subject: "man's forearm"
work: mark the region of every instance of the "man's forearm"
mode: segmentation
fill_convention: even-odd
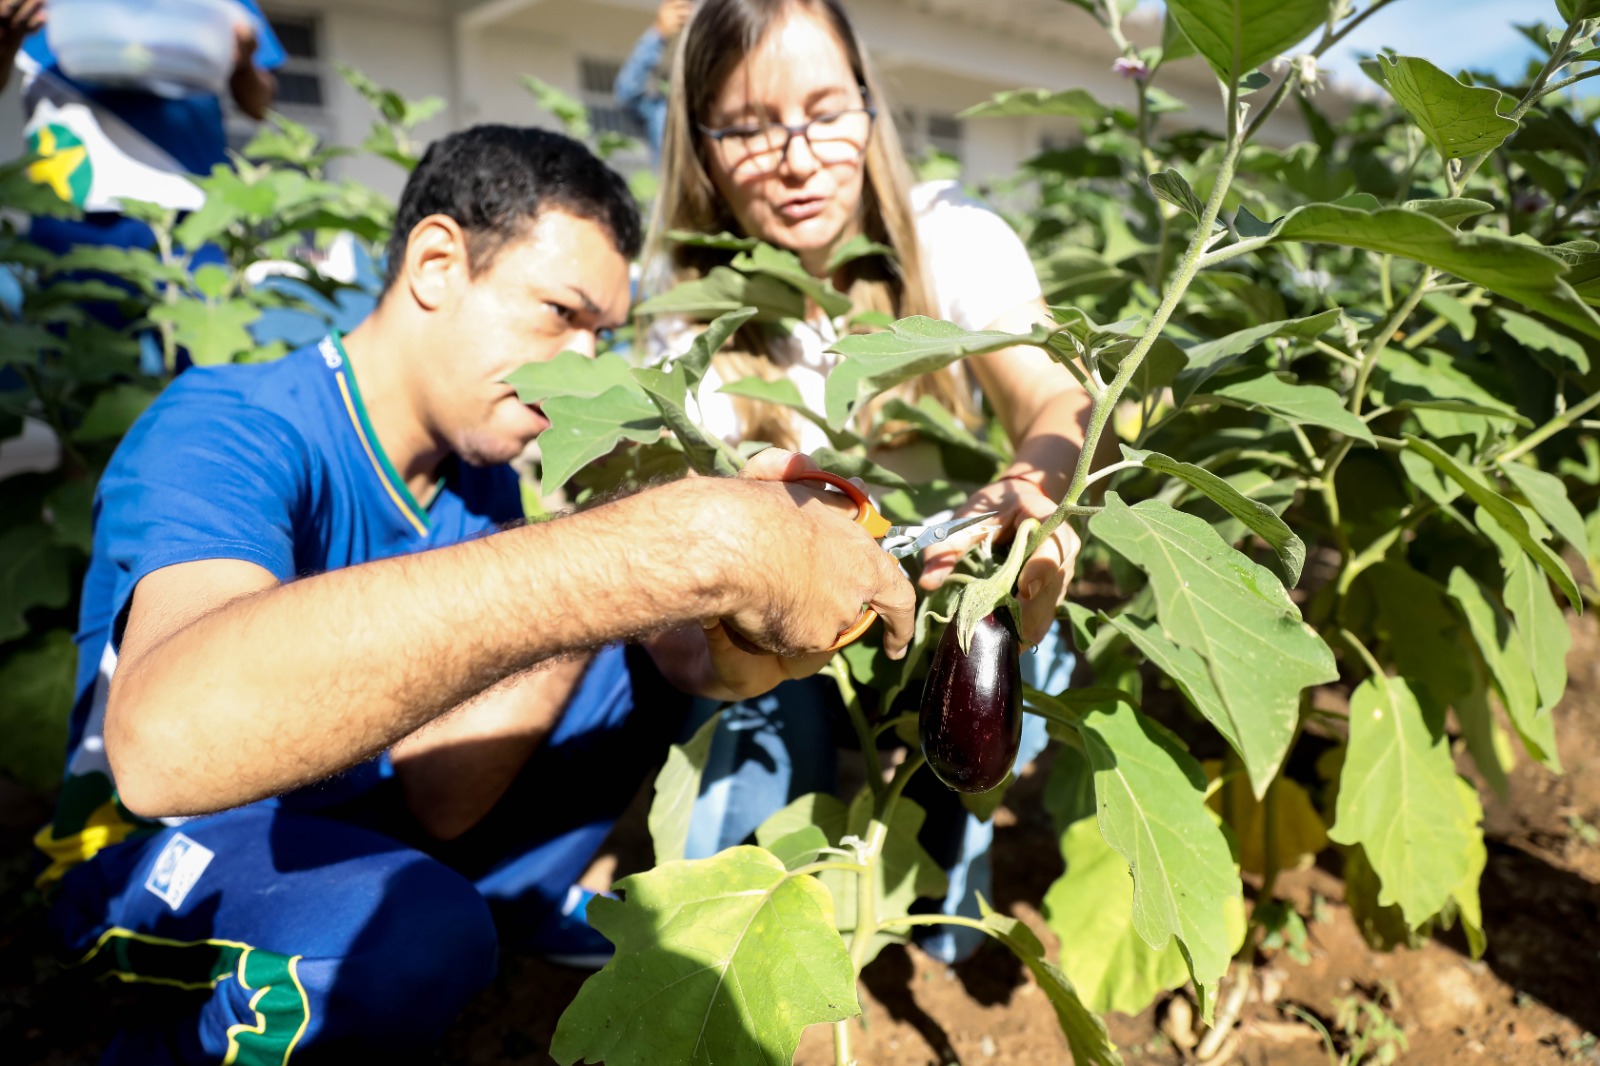
[[[239,109],[256,122],[264,120],[276,97],[277,83],[273,74],[248,61],[237,65],[230,79],[230,92]]]
[[[124,802],[140,814],[197,814],[249,802],[328,776],[381,751],[446,711],[541,661],[720,612],[723,589],[718,585],[729,546],[716,544],[717,514],[707,514],[700,530],[681,529],[685,516],[695,515],[692,485],[669,485],[550,523],[525,527],[456,546],[347,568],[247,595],[195,620],[118,666],[107,711],[107,748]]]

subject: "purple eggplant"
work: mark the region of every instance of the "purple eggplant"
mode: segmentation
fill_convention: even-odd
[[[970,793],[986,792],[1002,783],[1014,765],[1020,743],[1023,685],[1020,674],[1020,642],[1010,612],[1002,609],[982,618],[972,637],[969,653],[962,653],[955,623],[947,626],[937,647],[923,691],[919,719],[919,733],[922,750],[936,776],[952,790]]]

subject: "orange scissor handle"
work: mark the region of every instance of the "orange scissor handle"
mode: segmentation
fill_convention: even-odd
[[[826,471],[804,471],[785,478],[790,481],[816,481],[838,488],[857,505],[856,521],[875,539],[882,539],[892,526],[873,506],[865,493],[848,479]],[[856,621],[841,633],[835,643],[826,650],[836,651],[856,640],[866,632],[878,618],[877,612],[871,607],[864,607],[861,615]]]

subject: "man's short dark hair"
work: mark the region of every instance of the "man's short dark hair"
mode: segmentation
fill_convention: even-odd
[[[637,256],[642,240],[638,210],[625,181],[577,140],[545,129],[499,125],[480,125],[445,136],[431,144],[404,186],[388,248],[384,290],[393,285],[403,263],[410,233],[421,219],[437,213],[455,220],[466,233],[469,268],[474,276],[487,269],[505,243],[522,235],[543,211],[558,210],[594,221],[607,231],[618,251],[629,260]]]

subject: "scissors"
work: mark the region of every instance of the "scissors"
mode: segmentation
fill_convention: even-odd
[[[903,559],[947,539],[951,534],[997,515],[997,510],[952,519],[931,525],[894,525],[881,515],[872,504],[864,491],[844,477],[825,471],[802,471],[787,476],[784,480],[793,482],[814,481],[835,487],[845,494],[857,507],[855,521],[875,539],[882,541],[883,548],[894,558]],[[872,607],[864,607],[861,616],[841,634],[829,651],[837,650],[859,638],[878,618],[877,612]]]

